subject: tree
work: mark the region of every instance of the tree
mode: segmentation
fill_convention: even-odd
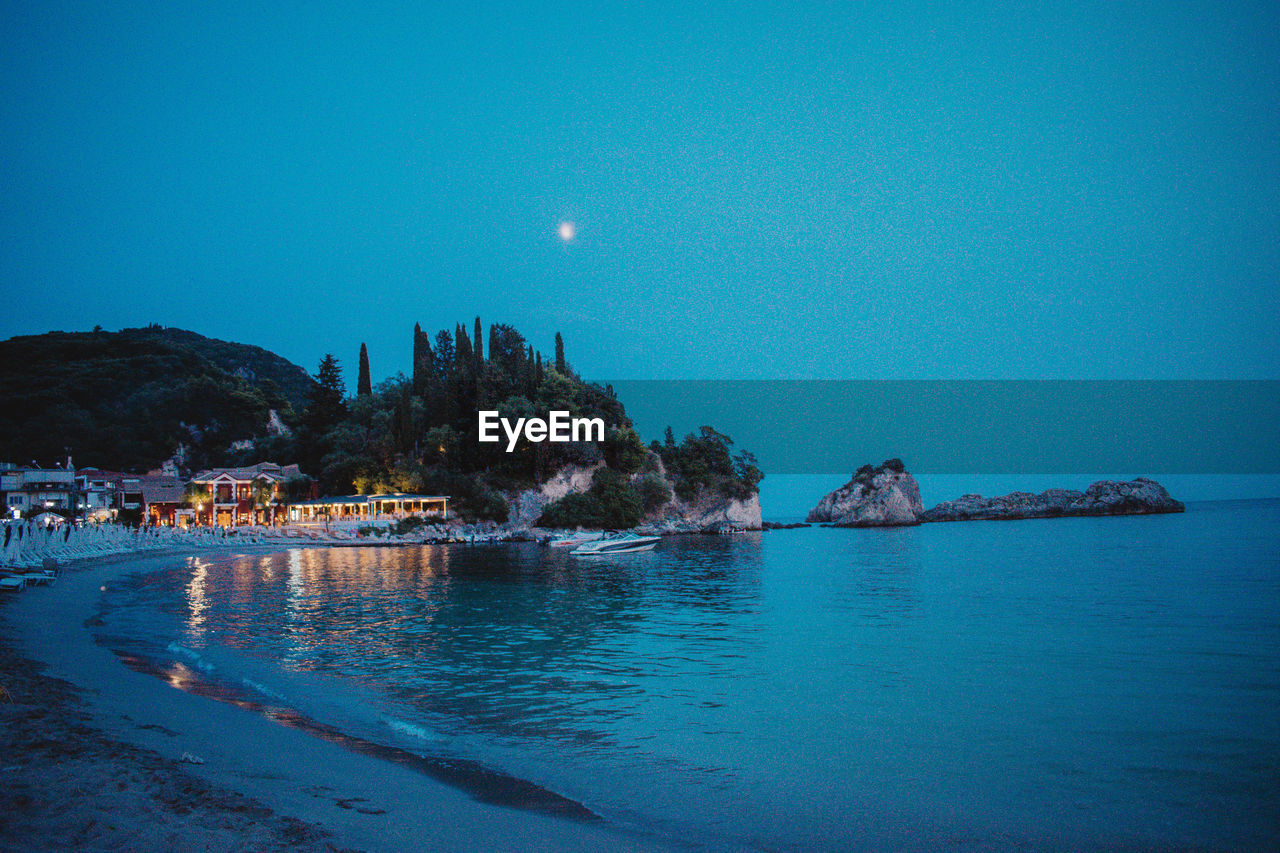
[[[310,401],[304,416],[304,422],[318,434],[325,432],[344,418],[347,413],[345,402],[345,390],[340,363],[332,353],[327,353],[322,359],[314,377],[316,384],[313,388]]]
[[[360,348],[357,387],[357,396],[367,397],[371,395],[372,391],[368,353],[366,344],[363,341]]]
[[[567,371],[565,359],[563,339],[560,332],[557,332],[555,336],[555,365],[557,372],[563,375],[567,375]]]
[[[425,395],[429,381],[435,377],[436,371],[434,363],[435,359],[429,336],[423,332],[420,325],[415,323],[413,342],[412,381],[413,393],[420,396]],[[449,342],[450,356],[452,358],[452,338]]]
[[[441,330],[435,335],[434,358],[434,365],[437,377],[442,380],[446,378],[448,373],[453,367],[455,360],[454,338],[448,330]]]
[[[482,341],[482,326],[480,317],[476,316],[474,323],[474,337],[472,343],[474,352],[475,374],[478,377],[482,375],[484,359],[484,349]]]
[[[474,366],[472,345],[465,329],[461,324],[456,324],[454,337],[455,343],[455,376],[460,378],[464,375],[472,375]]]

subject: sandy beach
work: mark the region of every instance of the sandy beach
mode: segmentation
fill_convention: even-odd
[[[181,554],[148,555],[73,562],[53,585],[6,596],[0,608],[0,704],[2,756],[0,760],[0,848],[11,850],[477,850],[656,849],[663,845],[627,834],[593,817],[582,807],[528,784],[464,767],[445,768],[307,733],[304,726],[280,724],[251,709],[176,689],[153,675],[133,670],[94,641],[88,625],[102,589],[128,575],[172,566]]]

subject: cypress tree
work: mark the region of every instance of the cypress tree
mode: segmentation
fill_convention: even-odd
[[[537,384],[537,369],[534,352],[532,346],[528,344],[524,366],[525,370],[525,395],[528,399],[532,400],[536,392]]]
[[[433,359],[436,376],[441,379],[446,379],[454,366],[456,358],[453,335],[447,330],[440,330],[435,337],[434,354]]]
[[[371,386],[370,369],[366,343],[362,342],[360,348],[357,387],[357,396],[371,396],[372,392]]]
[[[536,355],[535,384],[535,388],[540,387],[544,380],[544,370],[540,350]]]
[[[457,324],[455,331],[455,373],[470,375],[473,371],[474,364],[472,346],[465,329],[461,324]]]
[[[474,337],[472,343],[474,350],[474,355],[476,375],[478,376],[482,375],[484,359],[484,349],[482,341],[482,326],[480,318],[476,316],[474,326]]]
[[[555,365],[557,372],[567,376],[567,372],[565,360],[563,339],[560,332],[557,332],[555,336]]]
[[[471,350],[471,338],[467,338],[467,329],[460,322],[453,333],[453,378],[460,382],[464,379],[474,379],[476,371],[475,352]]]
[[[427,385],[435,373],[434,359],[429,336],[423,332],[419,324],[415,323],[413,343],[412,378],[413,393],[420,396],[424,395]]]

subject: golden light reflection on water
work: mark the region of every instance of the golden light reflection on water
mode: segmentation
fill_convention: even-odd
[[[332,638],[343,611],[362,610],[345,614],[351,625],[350,643],[358,643],[368,655],[393,654],[395,649],[381,640],[382,632],[406,622],[414,623],[414,631],[430,636],[428,629],[448,603],[451,585],[449,548],[427,546],[417,549],[354,548],[350,549],[297,548],[262,556],[239,555],[224,562],[193,557],[189,562],[192,572],[186,587],[187,616],[185,623],[187,641],[202,646],[216,631],[225,645],[243,649],[253,645],[253,631],[223,632],[216,629],[226,619],[252,618],[254,612],[277,612],[282,659],[293,666],[314,668],[316,649]]]
[[[205,614],[209,606],[207,590],[209,562],[194,556],[190,561],[194,570],[191,579],[186,588],[186,593],[189,615],[186,626],[188,639],[194,641],[202,640],[207,627]]]

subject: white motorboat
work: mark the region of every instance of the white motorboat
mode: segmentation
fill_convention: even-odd
[[[594,531],[578,531],[580,532],[565,535],[565,536],[550,539],[545,543],[550,547],[576,547],[585,543],[597,540],[601,538],[602,534]]]
[[[656,536],[640,536],[636,534],[626,532],[622,533],[607,534],[598,539],[582,544],[569,553],[575,556],[602,556],[640,552],[652,550],[661,539]]]

